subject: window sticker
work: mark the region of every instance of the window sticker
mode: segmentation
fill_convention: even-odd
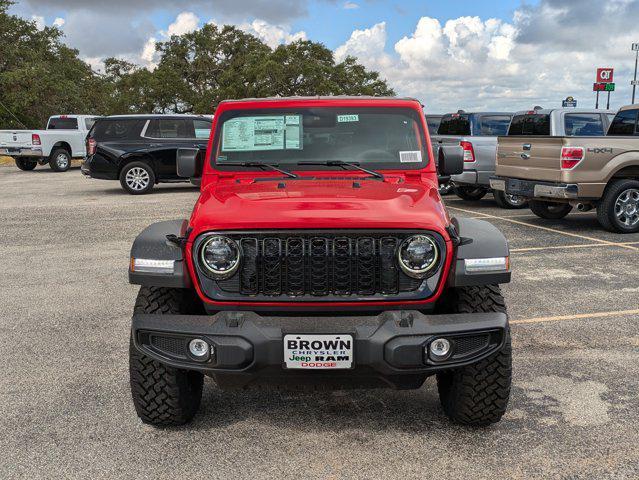
[[[340,123],[355,122],[359,122],[359,115],[357,114],[347,114],[343,115],[337,115],[337,122]]]
[[[292,149],[301,150],[303,145],[302,140],[302,134],[301,115],[287,115],[285,118],[286,129],[285,134],[285,149]]]
[[[223,124],[222,139],[222,152],[258,151],[296,149],[302,149],[302,129],[300,115],[287,115],[285,116],[267,116],[239,117],[228,120]]]
[[[422,163],[422,155],[421,151],[400,151],[399,154],[400,159],[400,163]]]

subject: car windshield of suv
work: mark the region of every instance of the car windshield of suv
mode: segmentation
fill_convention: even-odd
[[[423,168],[429,159],[424,148],[425,137],[419,113],[409,108],[322,108],[311,108],[226,111],[221,117],[216,129],[213,165],[223,167],[225,163],[236,163],[260,162],[292,167],[305,162],[327,162],[336,161],[356,163],[369,168],[410,169]],[[315,166],[300,169],[319,168]],[[332,169],[340,168],[333,164]]]

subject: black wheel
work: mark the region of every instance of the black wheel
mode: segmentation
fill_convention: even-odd
[[[14,158],[17,167],[21,170],[26,171],[30,171],[35,169],[37,165],[37,161],[23,158]]]
[[[488,190],[484,187],[466,186],[455,186],[454,191],[456,195],[464,200],[469,201],[476,201],[481,199],[487,194]]]
[[[119,177],[122,188],[129,193],[135,195],[145,194],[151,191],[155,184],[155,175],[153,169],[148,163],[141,161],[134,161],[124,166]]]
[[[58,148],[53,150],[49,158],[49,165],[52,170],[56,172],[65,172],[70,168],[71,164],[71,155],[66,149]]]
[[[493,195],[497,204],[500,208],[507,209],[522,209],[528,207],[528,200],[523,197],[515,195],[511,195],[499,190],[494,190]]]
[[[529,200],[529,206],[532,212],[540,218],[549,219],[561,219],[568,215],[572,210],[573,207],[567,203],[546,202],[535,200]]]
[[[620,233],[633,233],[639,231],[639,181],[630,179],[619,179],[611,182],[606,188],[603,196],[597,207],[597,217],[601,226],[607,230]]]
[[[456,423],[474,426],[485,426],[498,422],[506,411],[509,399],[512,379],[512,356],[510,334],[508,329],[504,345],[500,350],[489,357],[474,364],[438,374],[437,379],[440,401],[446,415]],[[506,312],[506,307],[499,286],[495,285],[456,288],[447,294],[447,304],[449,313]]]
[[[131,338],[129,358],[130,382],[132,397],[137,414],[144,423],[159,426],[168,426],[181,425],[190,421],[199,409],[203,387],[203,376],[200,372],[177,369],[161,363],[139,352],[135,347]],[[154,287],[141,287],[135,304],[135,313],[155,313],[159,314],[184,313],[184,291],[177,289]]]

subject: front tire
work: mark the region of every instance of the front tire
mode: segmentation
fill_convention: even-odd
[[[505,209],[522,209],[528,207],[528,201],[523,197],[515,195],[511,195],[499,190],[494,190],[493,195],[496,202],[499,207]]]
[[[139,352],[135,347],[131,337],[129,355],[130,384],[133,401],[138,417],[145,423],[157,426],[175,426],[184,424],[190,421],[198,411],[201,401],[203,386],[203,373],[173,368],[157,361]],[[188,309],[185,305],[185,291],[178,289],[142,286],[140,290],[136,302],[134,313],[172,314],[187,313]]]
[[[571,212],[573,207],[570,204],[566,203],[546,202],[534,200],[529,200],[529,206],[532,212],[540,218],[549,219],[561,219],[567,216]]]
[[[122,168],[119,179],[123,189],[130,194],[135,195],[142,195],[150,192],[154,186],[156,181],[155,174],[152,167],[148,163],[141,161],[135,161],[130,163],[129,163]]]
[[[460,198],[467,201],[477,201],[483,198],[487,194],[488,190],[484,187],[466,186],[455,186],[454,189],[455,194]]]
[[[438,390],[441,404],[446,415],[456,423],[473,426],[486,426],[500,421],[507,408],[512,380],[512,353],[509,328],[508,329],[503,347],[491,356],[473,364],[450,371],[437,374]],[[448,293],[446,310],[450,313],[506,312],[505,302],[498,285],[488,285],[457,288]]]
[[[49,158],[49,165],[52,170],[56,172],[64,172],[70,169],[71,163],[71,155],[66,149],[58,148],[53,150]]]
[[[600,224],[606,230],[619,233],[633,233],[639,231],[639,181],[628,179],[620,179],[612,182],[608,185],[600,202],[597,207],[597,217]]]
[[[35,169],[37,165],[37,161],[35,160],[31,160],[23,158],[14,158],[16,165],[20,170],[25,171],[30,171]]]

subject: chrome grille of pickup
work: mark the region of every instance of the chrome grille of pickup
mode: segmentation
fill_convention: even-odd
[[[397,266],[397,249],[403,240],[417,232],[348,231],[333,232],[323,231],[303,231],[277,232],[222,233],[238,242],[242,251],[242,261],[240,269],[233,277],[222,280],[204,278],[205,288],[212,298],[228,300],[295,300],[366,299],[423,298],[430,292],[425,291],[426,281],[409,278]]]

